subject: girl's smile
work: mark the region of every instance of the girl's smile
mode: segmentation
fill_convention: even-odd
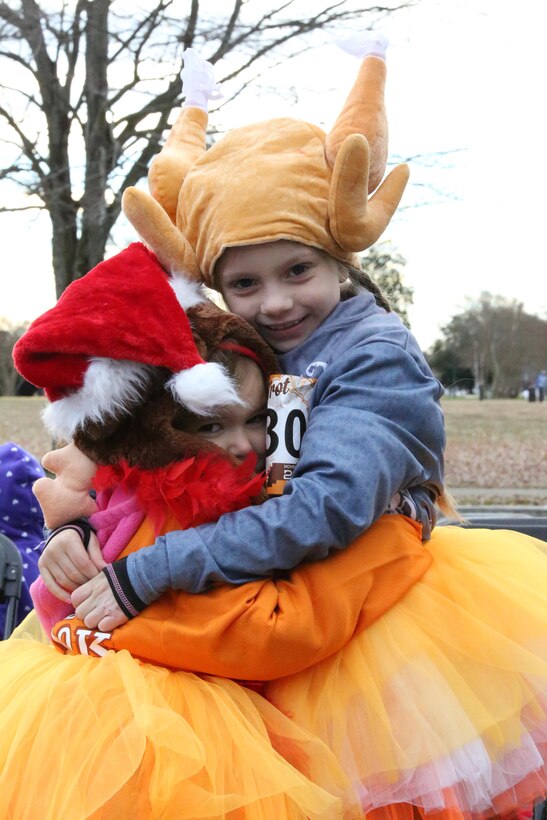
[[[272,347],[280,353],[287,352],[303,342],[318,328],[340,301],[341,266],[336,261],[317,249],[287,239],[254,245],[228,248],[222,255],[216,267],[219,285],[229,309],[249,321]]]
[[[267,324],[259,322],[255,325],[263,337],[269,336],[272,346],[279,350],[279,344],[289,340],[295,336],[299,336],[306,320],[307,316],[304,316],[303,318],[279,324]],[[273,339],[277,339],[277,343],[273,344]]]

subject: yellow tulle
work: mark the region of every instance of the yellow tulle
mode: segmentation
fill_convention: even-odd
[[[433,564],[418,583],[394,606],[340,652],[304,672],[265,685],[269,703],[257,693],[222,678],[203,677],[138,662],[124,650],[101,658],[62,655],[46,644],[32,616],[19,627],[15,638],[0,644],[0,678],[4,705],[0,715],[0,817],[71,820],[118,818],[226,818],[230,820],[264,820],[292,818],[364,818],[371,820],[413,820],[427,812],[433,820],[479,820],[508,813],[547,791],[547,558],[544,544],[516,533],[448,527],[436,529],[430,542]]]
[[[44,643],[52,643],[42,626],[35,610],[32,610],[14,629],[11,636],[12,639],[24,639]]]
[[[434,564],[402,600],[338,654],[307,671],[269,684],[266,693],[271,702],[328,744],[359,791],[365,811],[395,803],[413,803],[431,812],[455,806],[465,814],[500,813],[545,789],[547,781],[547,560],[540,542],[509,531],[474,531],[450,527],[436,529],[430,544]]]
[[[321,742],[315,740],[255,693],[222,678],[203,679],[189,673],[171,671],[135,661],[125,650],[99,659],[62,655],[51,647],[33,640],[13,639],[0,644],[0,675],[3,707],[0,714],[0,816],[14,820],[36,818],[43,820],[82,820],[86,818],[217,818],[269,820],[276,818],[329,818],[361,816],[339,798],[345,785],[335,759]]]

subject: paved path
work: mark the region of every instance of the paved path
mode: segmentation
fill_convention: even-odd
[[[515,503],[519,505],[525,504],[547,506],[547,488],[512,488],[450,487],[450,492],[459,503],[488,504],[494,501],[510,505]],[[467,503],[467,499],[473,500]]]

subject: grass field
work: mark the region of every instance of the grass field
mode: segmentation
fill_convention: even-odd
[[[521,400],[487,400],[481,402],[471,399],[445,399],[443,403],[447,430],[446,467],[446,481],[460,504],[518,504],[547,505],[547,403],[531,403]],[[46,402],[41,398],[24,398],[0,397],[0,441],[13,441],[21,445],[39,459],[51,446],[51,439],[41,426],[40,413]]]
[[[44,430],[40,416],[41,410],[46,406],[47,402],[44,398],[34,397],[30,398],[0,397],[0,442],[12,441],[22,446],[39,460],[51,448],[52,440],[48,433]]]
[[[547,402],[529,403],[523,400],[480,400],[471,399],[445,399],[443,403],[447,429],[446,466],[446,482],[461,503],[476,503],[475,498],[485,503],[500,503],[547,504]]]

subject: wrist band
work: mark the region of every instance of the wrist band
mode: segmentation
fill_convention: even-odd
[[[45,549],[51,540],[59,533],[65,530],[71,529],[76,531],[80,536],[84,546],[87,550],[91,535],[91,534],[96,532],[86,519],[77,519],[67,523],[53,530],[46,539],[42,549]]]
[[[102,571],[105,575],[118,605],[125,615],[130,619],[135,617],[148,606],[139,598],[132,587],[126,567],[127,557],[125,557],[105,566]]]

